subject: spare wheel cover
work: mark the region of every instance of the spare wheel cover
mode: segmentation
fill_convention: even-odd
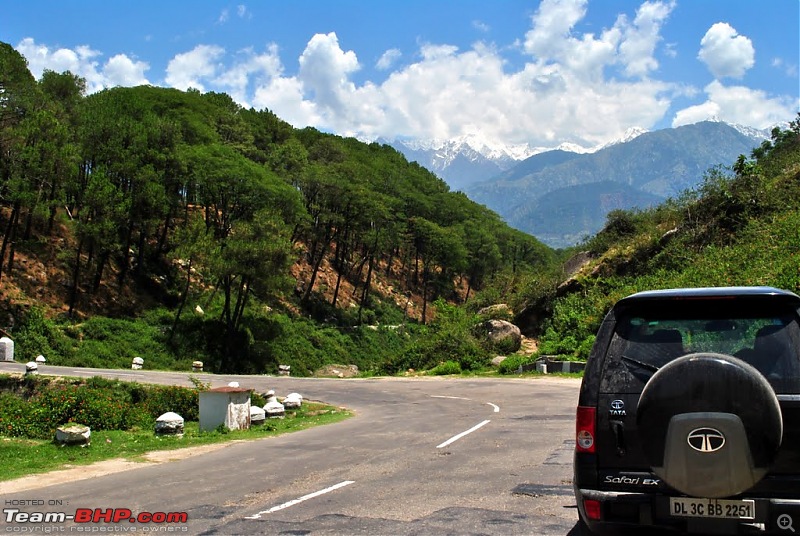
[[[686,494],[701,497],[724,497],[738,494],[750,488],[766,474],[781,444],[783,430],[781,410],[775,393],[763,375],[750,365],[732,356],[710,353],[694,353],[675,359],[657,371],[646,384],[639,401],[636,419],[644,453],[653,471],[672,487]]]

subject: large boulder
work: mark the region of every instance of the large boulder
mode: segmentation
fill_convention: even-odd
[[[267,417],[271,419],[276,418],[283,419],[285,415],[285,409],[284,405],[279,402],[272,396],[264,407],[265,412]]]
[[[355,377],[359,375],[359,368],[355,365],[328,364],[318,369],[314,373],[314,377],[327,377],[350,378]]]
[[[498,367],[505,361],[507,357],[505,356],[500,355],[495,357],[494,357],[491,362],[492,367]]]
[[[56,429],[56,442],[62,445],[69,445],[88,446],[90,443],[91,432],[89,427],[81,424],[70,424],[61,426]]]
[[[250,412],[251,426],[259,425],[264,423],[266,418],[266,413],[264,409],[258,406],[252,405],[250,408]]]
[[[172,412],[167,412],[158,417],[155,424],[155,433],[161,435],[182,435],[184,432],[184,419],[176,413]]]
[[[300,394],[296,393],[290,393],[284,398],[283,403],[285,409],[298,409],[301,407],[303,398]]]
[[[521,346],[522,336],[520,329],[515,325],[509,322],[502,320],[489,320],[479,325],[481,330],[493,344],[507,354],[513,353],[519,350]]]

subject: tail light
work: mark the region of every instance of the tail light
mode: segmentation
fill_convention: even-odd
[[[591,453],[595,452],[596,413],[596,407],[579,406],[577,409],[576,428],[576,452]]]
[[[586,514],[586,518],[593,520],[601,520],[602,514],[601,504],[598,500],[584,499],[584,507]]]

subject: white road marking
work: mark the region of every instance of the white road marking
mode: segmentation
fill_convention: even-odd
[[[470,429],[459,434],[451,438],[437,446],[436,448],[442,448],[449,445],[454,442],[471,433],[479,429],[487,424],[492,421],[488,420],[484,420],[484,421],[475,426]]]
[[[450,399],[467,400],[471,400],[471,399],[463,397],[448,396],[440,395],[430,395],[431,398],[441,398]],[[496,413],[500,411],[500,410],[499,406],[489,402],[490,403],[486,403],[494,408],[494,412]]]
[[[246,516],[245,519],[259,519],[262,515],[271,513],[293,506],[297,504],[330,492],[343,487],[354,483],[356,481],[344,481],[337,484],[316,492],[303,496],[299,498],[282,504],[250,516]]]

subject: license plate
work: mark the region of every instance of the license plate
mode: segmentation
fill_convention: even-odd
[[[672,516],[682,517],[703,518],[715,518],[732,519],[751,520],[755,518],[755,500],[731,500],[715,499],[693,498],[670,498],[670,512]]]

